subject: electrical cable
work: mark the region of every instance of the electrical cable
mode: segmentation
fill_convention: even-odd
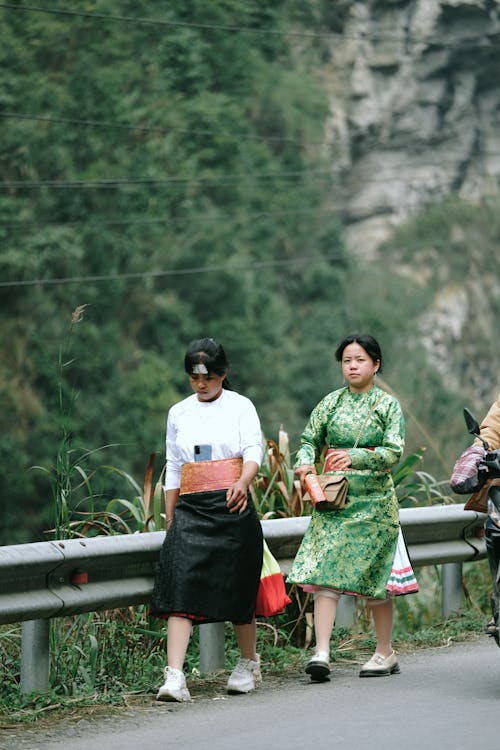
[[[291,180],[301,178],[310,178],[315,180],[328,179],[333,185],[336,175],[330,170],[303,170],[287,172],[234,174],[219,175],[217,180],[215,177],[180,177],[160,179],[142,177],[134,178],[109,178],[97,180],[6,180],[0,183],[0,190],[32,190],[43,189],[66,190],[82,190],[86,189],[105,190],[116,190],[129,187],[147,187],[156,188],[194,186],[202,188],[214,188],[234,185],[241,181],[247,181],[251,179],[262,181],[277,179],[282,180]],[[393,175],[389,174],[382,176],[377,175],[370,178],[363,178],[363,185],[404,184],[410,189],[428,185],[429,181],[428,177],[415,178],[410,182],[400,175],[401,165],[398,172]],[[338,187],[346,191],[348,187],[339,183]],[[433,182],[429,187],[434,190],[438,187]],[[488,177],[496,179],[494,175],[484,175]]]
[[[208,177],[179,177],[160,179],[142,177],[134,178],[110,178],[99,180],[7,180],[0,182],[0,189],[9,190],[38,189],[42,188],[59,189],[115,189],[126,186],[144,186],[161,187],[173,185],[195,185],[209,187],[215,187],[234,184],[242,180],[247,181],[251,179],[261,180],[284,179],[293,179],[303,177],[331,177],[331,170],[297,170],[293,171],[231,174]]]
[[[29,222],[0,222],[0,229],[15,230],[38,230],[51,227],[58,228],[70,228],[79,227],[100,229],[104,227],[123,226],[142,226],[163,224],[178,225],[197,223],[210,223],[231,222],[235,224],[269,218],[284,218],[288,216],[305,215],[334,215],[336,210],[331,210],[313,208],[309,209],[302,209],[275,211],[250,212],[238,217],[226,214],[222,214],[215,216],[208,216],[202,215],[182,218],[156,217],[117,219],[61,221]]]
[[[197,23],[163,19],[154,19],[108,14],[35,6],[31,5],[21,6],[10,3],[0,3],[0,8],[24,12],[43,13],[77,18],[94,19],[98,21],[111,21],[156,27],[187,28],[197,29],[205,31],[221,31],[231,33],[246,33],[256,35],[264,35],[318,39],[340,38],[363,41],[373,40],[378,41],[394,41],[405,42],[412,41],[417,44],[426,43],[430,45],[429,40],[423,39],[413,39],[391,34],[351,35],[338,32],[308,32],[289,29],[285,30],[256,28],[232,25]],[[439,48],[454,47],[459,43],[462,51],[466,45],[462,39],[456,43],[434,42],[434,46]],[[471,48],[477,49],[478,44],[476,39],[471,42]],[[498,36],[498,31],[494,30],[494,35]]]
[[[38,231],[51,228],[66,229],[80,228],[84,230],[100,230],[105,227],[126,228],[132,226],[147,226],[168,225],[180,227],[196,224],[223,223],[225,227],[230,223],[234,226],[263,220],[305,215],[320,217],[337,217],[341,219],[350,211],[349,204],[329,209],[309,208],[286,210],[250,212],[235,217],[235,214],[201,215],[186,217],[157,217],[104,219],[100,220],[85,219],[69,221],[56,221],[0,222],[0,230],[13,231]],[[355,208],[358,215],[363,212],[372,215],[380,215],[388,213],[394,213],[394,206],[387,204],[357,204]],[[404,204],[406,209],[425,209],[425,203],[410,201]],[[498,193],[492,191],[481,195],[482,202],[492,199],[499,199]],[[447,193],[443,196],[448,199],[456,193]]]
[[[296,144],[302,146],[316,145],[321,146],[338,146],[338,143],[331,141],[313,141],[274,136],[269,136],[217,130],[202,130],[186,128],[169,128],[152,127],[109,121],[85,120],[74,118],[42,116],[31,113],[21,113],[5,111],[0,111],[0,118],[13,119],[24,121],[44,122],[50,124],[64,124],[101,129],[116,129],[126,131],[134,131],[164,135],[174,132],[194,136],[210,136],[218,139],[228,138],[241,140]],[[455,150],[447,148],[447,153],[468,156],[461,150]],[[498,156],[500,152],[488,151],[483,154],[485,158]],[[436,162],[431,162],[434,167]]]
[[[123,280],[177,276],[227,271],[252,271],[265,268],[276,267],[286,267],[298,264],[322,261],[341,260],[346,259],[341,255],[329,255],[331,256],[311,257],[303,256],[282,260],[255,261],[248,265],[219,264],[207,267],[196,267],[158,271],[151,271],[67,277],[48,279],[37,279],[10,281],[0,281],[0,287],[20,287],[42,285],[57,285],[61,284]]]
[[[203,130],[173,127],[164,128],[135,125],[124,123],[88,120],[60,117],[51,117],[39,115],[0,111],[0,117],[14,119],[59,124],[66,124],[105,129],[115,129],[165,135],[175,132],[187,135],[202,136],[208,136],[220,138],[236,138],[242,140],[297,144],[301,145],[336,145],[325,141],[304,141],[294,138],[286,138],[275,136],[265,136],[209,130]]]

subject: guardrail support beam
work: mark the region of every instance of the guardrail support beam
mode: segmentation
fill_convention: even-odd
[[[355,596],[341,595],[339,602],[338,600],[335,622],[335,627],[341,628],[352,629],[354,626],[356,618],[356,602],[357,600]]]
[[[462,563],[449,563],[441,565],[442,573],[442,613],[445,618],[454,613],[459,612],[463,606],[463,598]]]
[[[199,626],[200,664],[200,672],[207,673],[215,671],[224,667],[225,656],[224,645],[224,622],[217,622],[215,623],[206,623]]]
[[[20,693],[25,694],[35,692],[44,693],[48,692],[49,682],[49,664],[50,660],[49,645],[49,636],[50,622],[48,618],[44,620],[30,620],[22,623],[22,641]]]

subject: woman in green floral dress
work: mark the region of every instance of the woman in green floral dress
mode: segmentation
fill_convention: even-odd
[[[316,650],[305,670],[314,681],[328,679],[330,673],[329,656],[330,640],[340,594],[345,593],[366,597],[373,615],[377,639],[376,652],[361,669],[360,676],[379,676],[400,672],[397,658],[392,648],[393,596],[416,592],[418,588],[400,530],[398,504],[391,473],[403,453],[405,433],[404,417],[398,400],[373,384],[382,363],[381,349],[375,339],[367,334],[353,334],[342,341],[335,353],[347,385],[326,395],[313,410],[303,434],[294,469],[302,482],[308,473],[316,473],[315,465],[327,448],[325,472],[339,475],[345,472],[349,483],[346,507],[342,510],[321,512],[313,508],[311,520],[288,577],[289,582],[298,584],[314,594],[314,619]]]

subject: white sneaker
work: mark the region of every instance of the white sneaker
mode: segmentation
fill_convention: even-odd
[[[260,658],[257,654],[257,660],[245,659],[241,658],[229,678],[227,684],[227,692],[230,694],[243,694],[255,690],[257,684],[261,683],[262,677],[260,667]]]
[[[328,680],[331,672],[329,661],[329,654],[326,652],[318,652],[310,659],[304,671],[311,676],[311,680],[320,682]]]
[[[158,692],[156,698],[159,701],[175,701],[182,702],[191,700],[190,693],[186,686],[186,682],[185,677],[182,671],[167,666],[164,671],[165,682]]]

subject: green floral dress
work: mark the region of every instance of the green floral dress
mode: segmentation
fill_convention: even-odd
[[[302,435],[295,466],[317,463],[325,446],[348,450],[352,464],[347,473],[349,488],[346,507],[340,511],[318,512],[313,509],[310,523],[297,554],[287,580],[305,587],[327,587],[342,592],[377,598],[387,598],[386,586],[390,577],[398,539],[399,527],[398,503],[390,470],[399,460],[404,448],[405,428],[403,415],[399,402],[389,394],[374,386],[368,393],[351,393],[347,387],[334,391],[322,399],[312,412],[308,423]],[[358,447],[353,447],[359,435]]]

